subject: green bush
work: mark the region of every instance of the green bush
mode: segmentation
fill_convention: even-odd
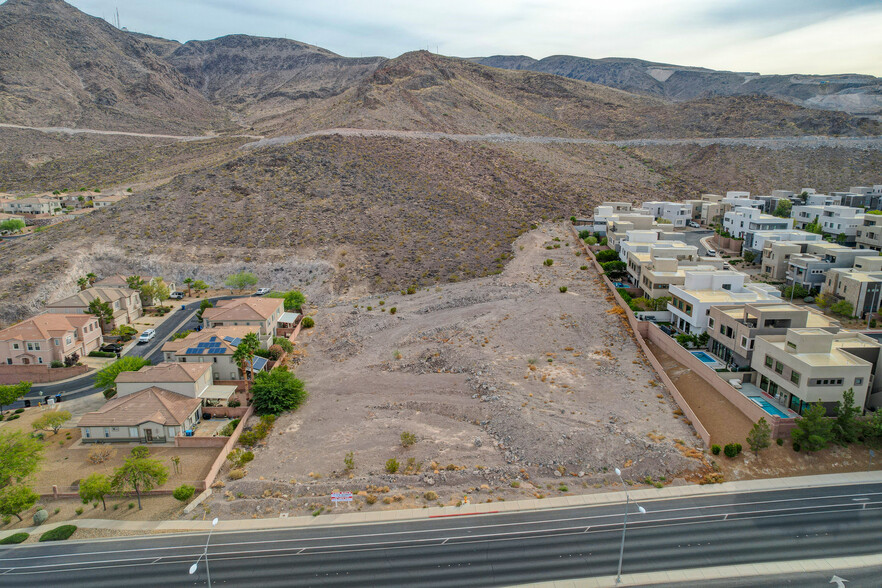
[[[718,444],[713,444],[711,447],[712,454],[716,456],[720,454],[721,450],[721,446]]]
[[[783,438],[778,438],[776,441],[777,445],[779,446],[783,446],[784,442]]]
[[[552,266],[554,262],[553,261],[552,259],[547,259],[542,263],[546,266]]]
[[[0,540],[0,545],[17,544],[21,543],[26,540],[29,536],[29,534],[25,532],[19,532],[8,536]]]
[[[417,439],[415,434],[411,432],[405,431],[400,434],[400,440],[402,447],[406,448],[411,446],[415,444]]]
[[[64,367],[64,362],[59,360],[54,360],[50,362],[50,368],[60,368]]]
[[[579,238],[583,240],[589,238],[591,235],[591,231],[587,230],[583,230],[579,232]]]
[[[581,267],[580,265],[580,270],[584,270],[583,271],[588,269],[588,266],[586,265],[582,265]]]
[[[597,238],[593,236],[590,236],[584,239],[584,240],[587,245],[592,246],[596,245],[598,242]]]
[[[396,473],[399,469],[400,465],[398,461],[394,458],[390,458],[385,464],[385,468],[386,472],[392,474]]]
[[[606,250],[602,251],[599,251],[595,256],[598,262],[601,263],[619,260],[618,254],[613,250]]]
[[[195,487],[184,484],[176,488],[173,492],[173,497],[179,501],[182,502],[189,500],[193,496],[195,492]]]
[[[730,458],[734,458],[736,456],[740,453],[742,448],[740,443],[729,443],[724,447],[723,451],[726,456]]]
[[[242,419],[234,419],[228,423],[220,430],[219,435],[228,437],[231,436],[241,420]]]
[[[306,329],[311,328],[314,326],[314,320],[312,317],[306,316],[301,321],[302,328]]]
[[[104,397],[108,400],[115,396],[117,392],[115,389],[111,388],[112,389],[106,389],[103,393]]]
[[[396,314],[397,310],[397,308],[396,307],[392,307],[389,309],[389,313],[392,315]]]
[[[801,444],[797,441],[795,441],[792,443],[792,447],[795,452],[799,452],[801,448]]]
[[[77,529],[77,527],[73,525],[62,525],[46,532],[41,535],[39,540],[40,542],[49,541],[59,541],[68,539]]]
[[[23,408],[19,408],[14,411],[14,414],[19,414],[23,413],[25,409]]]
[[[561,286],[560,285],[559,290],[561,293],[566,293],[568,289],[567,286]]]
[[[98,350],[94,350],[90,352],[87,356],[92,357],[111,358],[116,357],[116,354],[112,352],[103,352]]]
[[[290,353],[294,351],[294,345],[290,340],[285,337],[274,337],[273,341],[273,345],[277,345],[281,347],[285,352]]]

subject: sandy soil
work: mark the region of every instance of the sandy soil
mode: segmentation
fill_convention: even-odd
[[[378,487],[401,493],[398,502],[426,503],[415,497],[432,489],[443,503],[456,503],[469,491],[490,493],[489,499],[546,496],[549,489],[563,493],[604,487],[615,479],[610,469],[621,466],[626,479],[671,478],[701,466],[682,453],[700,444],[692,428],[673,415],[675,406],[648,366],[610,296],[593,269],[579,270],[588,261],[577,254],[573,235],[563,226],[550,224],[522,236],[513,246],[514,258],[499,276],[421,290],[411,296],[395,293],[354,300],[340,300],[313,313],[317,327],[302,333],[299,343],[306,359],[295,370],[306,382],[311,398],[298,412],[280,417],[265,447],[259,448],[244,480],[226,482],[227,516],[259,516],[330,503],[316,498],[338,489],[375,494]],[[384,471],[385,462],[394,457],[402,467],[395,476]],[[403,448],[399,436],[407,430],[418,439],[412,447]],[[344,472],[344,456],[354,451],[354,472]],[[278,503],[239,499],[276,495]]]

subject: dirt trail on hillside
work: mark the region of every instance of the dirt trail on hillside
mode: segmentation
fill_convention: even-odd
[[[122,131],[92,129],[82,128],[60,127],[38,127],[19,125],[7,123],[0,123],[0,128],[7,128],[23,130],[29,130],[47,133],[56,133],[72,135],[83,134],[111,135],[120,136],[140,137],[154,139],[169,139],[179,141],[193,141],[220,138],[239,137],[260,139],[264,136],[247,134],[235,135],[217,135],[213,134],[194,136],[184,136],[160,134],[142,133]]]

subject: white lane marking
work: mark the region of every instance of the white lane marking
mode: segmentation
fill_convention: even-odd
[[[432,546],[427,543],[440,540],[428,538],[408,541],[406,545],[394,545],[405,541],[367,543],[344,545],[314,546],[300,549],[295,553],[290,553],[299,548],[282,548],[267,550],[258,553],[230,551],[218,551],[211,554],[212,559],[236,560],[245,559],[255,559],[299,555],[306,550],[310,550],[313,555],[326,555],[344,553],[354,553],[398,549],[411,549]],[[526,532],[513,532],[478,536],[468,535],[448,538],[435,546],[443,545],[450,539],[456,541],[455,545],[536,539],[546,537],[560,537],[587,533],[580,526],[556,530],[541,530],[530,533]],[[83,567],[100,564],[107,568],[146,565],[150,562],[134,563],[137,559],[84,562],[80,565],[75,563],[38,565],[21,568],[12,575],[36,574],[59,571],[49,569],[63,567],[70,571],[76,571],[105,568]],[[723,519],[707,520],[720,514],[687,518],[683,517],[658,521],[636,522],[634,526],[643,529],[709,524],[723,522]],[[769,511],[775,513],[762,516],[743,517],[729,522],[762,518],[778,518],[800,516],[804,513],[784,513]],[[598,526],[608,529],[590,531],[593,534],[617,532],[620,524],[611,523]],[[163,558],[170,564],[174,558],[184,562],[189,555],[177,555]],[[813,513],[824,514],[843,511],[838,509]],[[518,537],[508,537],[508,535],[521,535]],[[124,562],[116,567],[115,562]],[[868,510],[882,510],[881,507]]]
[[[567,522],[620,517],[621,513],[604,514],[533,521],[526,521],[444,528],[420,529],[402,531],[367,533],[329,537],[313,537],[234,542],[219,544],[224,547],[301,542],[332,540],[342,541],[356,538],[385,537],[396,535],[412,535],[428,533],[467,531],[503,527],[511,527],[531,525],[546,525]],[[882,496],[882,492],[864,493],[802,498],[779,499],[773,500],[663,509],[651,512],[652,515],[729,507],[770,505],[791,502],[803,503],[808,500],[830,500],[842,498],[876,496]],[[49,555],[15,557],[7,559],[15,563],[27,560],[67,557],[81,557],[95,555],[102,555],[190,549],[204,549],[202,544],[179,546],[149,547],[121,550],[75,553],[60,553]],[[277,532],[295,529],[270,529],[261,532]],[[39,545],[28,545],[17,548],[17,550],[39,547]],[[813,507],[801,506],[785,510],[802,510]],[[857,506],[847,503],[827,506]],[[698,516],[718,516],[725,513],[718,513]],[[677,520],[695,517],[681,517],[677,519],[660,519],[663,520]],[[779,512],[777,511],[751,511],[755,512]],[[224,533],[236,533],[235,530]],[[0,558],[0,562],[8,561]]]

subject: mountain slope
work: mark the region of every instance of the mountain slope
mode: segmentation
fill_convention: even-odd
[[[340,95],[260,121],[258,127],[268,134],[293,134],[325,128],[342,127],[450,132],[470,134],[501,133],[609,139],[651,137],[775,136],[813,134],[836,135],[876,135],[882,128],[879,123],[841,113],[811,110],[765,96],[719,97],[678,103],[549,74],[498,69],[455,58],[443,57],[419,50],[386,62],[371,75]]]
[[[190,41],[177,48],[167,56],[168,61],[211,101],[245,112],[254,119],[284,109],[299,101],[335,96],[373,72],[386,59],[381,57],[355,58],[342,57],[327,50],[291,40],[240,35],[231,35],[208,41]]]
[[[62,126],[146,132],[162,132],[180,134],[200,134],[206,131],[230,126],[226,115],[191,88],[177,71],[151,51],[150,47],[136,36],[117,29],[103,20],[85,14],[60,0],[7,0],[0,9],[0,122],[40,126]]]
[[[637,59],[619,58],[594,59],[561,55],[552,56],[539,60],[524,56],[497,56],[471,59],[484,65],[506,69],[538,71],[599,84],[627,91],[679,101],[684,101],[715,96],[767,96],[782,99],[802,106],[842,111],[854,114],[882,114],[882,79],[866,75],[849,74],[831,75],[761,75],[757,73],[720,71],[703,68],[649,62]]]

